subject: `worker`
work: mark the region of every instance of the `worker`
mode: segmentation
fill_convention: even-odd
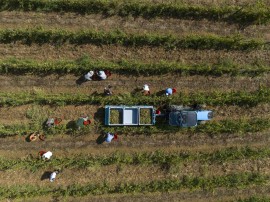
[[[49,127],[49,128],[59,124],[62,120],[61,118],[48,118],[47,123],[46,121],[46,126]]]
[[[108,77],[107,76],[104,71],[98,71],[97,74],[100,80],[104,80]]]
[[[109,87],[105,87],[104,90],[104,95],[108,96],[112,95],[112,89],[111,91],[112,86],[110,85],[107,86]]]
[[[107,133],[106,140],[105,141],[109,143],[113,140],[117,140],[118,138],[117,134],[115,134]]]
[[[148,85],[146,83],[143,87],[143,94],[146,95],[150,95],[150,90]]]
[[[46,121],[46,126],[49,127],[53,127],[54,125],[54,118],[48,118],[47,123]]]
[[[83,122],[83,126],[84,124],[85,126],[91,124],[91,120],[87,120]]]
[[[51,158],[52,154],[52,152],[50,151],[45,152],[47,151],[40,151],[39,153],[42,159],[47,160],[49,160]]]
[[[94,71],[89,71],[88,73],[84,75],[84,77],[85,81],[89,81],[92,80],[92,76],[94,75]]]
[[[166,96],[172,95],[172,94],[176,93],[176,89],[174,88],[167,88],[165,91]]]
[[[53,182],[55,180],[56,176],[59,172],[59,170],[56,170],[50,174],[50,182]]]
[[[86,117],[82,117],[84,121],[83,120],[83,125],[86,125],[84,126],[91,124],[91,121],[88,116],[84,116]]]

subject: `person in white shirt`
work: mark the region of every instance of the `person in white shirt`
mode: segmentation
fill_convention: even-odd
[[[113,140],[117,140],[118,138],[117,134],[107,133],[107,135],[105,141],[109,143]]]
[[[47,160],[49,160],[51,158],[52,154],[52,152],[50,151],[48,151],[42,154],[42,159]]]
[[[107,76],[104,71],[98,71],[97,76],[98,74],[98,76],[101,80],[105,80],[107,77]]]
[[[59,172],[58,170],[55,171],[50,174],[50,182],[53,182],[55,180],[56,176]]]
[[[150,90],[148,85],[146,83],[143,87],[143,94],[146,95],[150,95]]]
[[[92,80],[92,76],[94,75],[94,71],[89,71],[88,73],[84,75],[85,80],[88,81]]]

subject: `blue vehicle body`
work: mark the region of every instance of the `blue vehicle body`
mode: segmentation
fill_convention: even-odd
[[[213,113],[212,111],[193,111],[181,110],[179,111],[174,111],[169,113],[169,125],[174,126],[185,127],[189,127],[196,126],[202,121],[207,121],[211,119],[212,119]]]

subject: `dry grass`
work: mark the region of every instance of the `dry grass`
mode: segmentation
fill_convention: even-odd
[[[31,46],[23,45],[19,43],[14,44],[0,44],[0,59],[4,59],[12,57],[20,59],[36,59],[42,61],[50,60],[69,59],[69,60],[81,58],[82,56],[87,55],[91,58],[105,60],[111,60],[115,61],[124,59],[127,60],[134,60],[146,62],[154,62],[162,60],[169,61],[173,61],[190,64],[203,63],[217,63],[223,60],[229,60],[240,64],[253,63],[257,61],[267,64],[270,64],[270,50],[259,50],[247,52],[240,51],[212,50],[173,50],[167,51],[162,48],[150,47],[136,48],[111,45],[104,45],[100,46],[88,45],[75,46],[66,44],[60,47],[53,46],[47,44],[42,46],[33,44]]]
[[[254,4],[258,1],[254,0],[147,0],[145,1],[139,0],[136,1],[142,2],[146,2],[161,3],[176,3],[190,5],[198,5],[223,6],[240,6],[248,4]],[[270,2],[266,0],[263,1],[267,4],[265,5],[270,5]]]
[[[105,181],[112,185],[116,185],[120,183],[145,183],[156,180],[175,179],[180,179],[184,176],[203,177],[208,178],[236,173],[249,172],[259,172],[264,175],[268,175],[270,172],[270,167],[269,159],[254,160],[243,160],[223,162],[222,164],[218,163],[209,164],[198,162],[190,162],[178,165],[174,165],[170,167],[165,167],[158,165],[126,165],[122,164],[106,166],[95,165],[84,169],[67,169],[63,168],[61,173],[57,176],[56,185],[54,183],[53,186],[65,185],[66,186],[77,183],[81,185],[84,185],[90,182],[93,184],[98,184]],[[4,171],[0,173],[1,181],[0,186],[6,185],[8,186],[22,184],[43,185],[47,186],[51,183],[47,180],[41,180],[41,176],[45,172],[51,171],[57,168],[48,166],[46,169],[36,171],[35,173],[31,173],[30,171],[18,169]]]
[[[171,34],[179,36],[190,34],[205,34],[230,35],[235,35],[240,34],[246,37],[261,38],[265,39],[266,41],[270,40],[270,36],[268,30],[270,29],[270,25],[263,26],[257,25],[253,25],[240,29],[238,25],[221,22],[216,22],[204,20],[194,20],[168,19],[157,18],[149,20],[140,17],[136,18],[130,17],[124,18],[118,17],[120,16],[105,17],[101,15],[79,15],[72,13],[65,13],[60,15],[57,13],[47,13],[25,12],[9,12],[5,11],[0,13],[0,29],[14,29],[18,28],[18,24],[20,24],[20,28],[28,28],[39,27],[41,26],[47,29],[64,29],[74,31],[78,31],[84,29],[90,29],[108,31],[118,29],[128,33],[136,33],[145,34],[150,33]]]

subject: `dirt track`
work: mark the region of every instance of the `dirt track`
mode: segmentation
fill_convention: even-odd
[[[17,92],[26,91],[50,93],[82,93],[91,94],[95,92],[102,93],[104,88],[109,84],[113,86],[113,90],[115,94],[122,93],[131,93],[137,88],[142,88],[144,84],[148,84],[152,93],[158,92],[169,87],[177,88],[178,92],[202,92],[225,91],[223,92],[232,91],[254,91],[258,90],[260,86],[270,87],[270,75],[265,75],[253,78],[249,77],[235,77],[223,76],[219,77],[193,76],[167,75],[157,76],[141,77],[118,75],[113,73],[113,75],[106,80],[102,81],[92,81],[86,82],[81,85],[77,85],[76,81],[81,76],[67,75],[63,76],[51,75],[42,77],[36,76],[0,76],[1,83],[0,84],[1,92]]]
[[[9,156],[12,158],[22,157],[31,154],[35,155],[40,149],[51,150],[57,155],[63,155],[64,152],[67,156],[81,153],[102,154],[108,154],[117,151],[127,152],[146,151],[160,150],[167,151],[183,150],[198,151],[211,151],[227,147],[240,146],[262,147],[267,146],[270,140],[270,130],[261,133],[235,134],[230,134],[214,135],[212,136],[200,134],[195,135],[173,134],[166,135],[160,134],[150,136],[138,135],[122,135],[119,142],[113,142],[110,144],[103,144],[99,145],[95,142],[100,134],[93,133],[84,136],[74,137],[65,135],[61,135],[48,137],[45,142],[38,141],[31,143],[25,141],[25,136],[18,136],[1,139],[0,152],[1,156]]]
[[[125,60],[149,62],[156,62],[161,60],[170,61],[174,61],[186,64],[207,64],[211,63],[215,64],[223,61],[234,62],[241,64],[251,64],[255,63],[270,64],[270,50],[241,51],[211,50],[164,50],[163,48],[143,47],[140,48],[126,47],[114,45],[103,46],[85,45],[75,46],[67,44],[59,47],[47,44],[42,46],[33,44],[30,46],[16,43],[14,44],[0,44],[0,59],[14,58],[23,59],[27,58],[30,59],[34,59],[43,61],[50,60],[72,60],[80,58],[85,55],[86,55],[95,60]]]
[[[129,33],[135,33],[144,34],[149,33],[172,34],[178,36],[189,34],[205,34],[230,35],[235,35],[240,34],[246,37],[262,38],[269,42],[270,34],[267,34],[270,27],[270,25],[261,26],[259,25],[253,25],[239,29],[239,25],[230,24],[223,22],[218,22],[203,20],[188,20],[155,18],[150,20],[139,17],[139,18],[128,17],[122,18],[117,16],[107,17],[100,15],[81,15],[70,13],[61,14],[57,13],[44,13],[26,12],[28,13],[20,12],[0,12],[0,29],[13,29],[18,28],[18,22],[21,29],[26,28],[42,27],[50,29],[62,29],[76,31],[84,29],[99,30],[109,31],[117,29]]]

